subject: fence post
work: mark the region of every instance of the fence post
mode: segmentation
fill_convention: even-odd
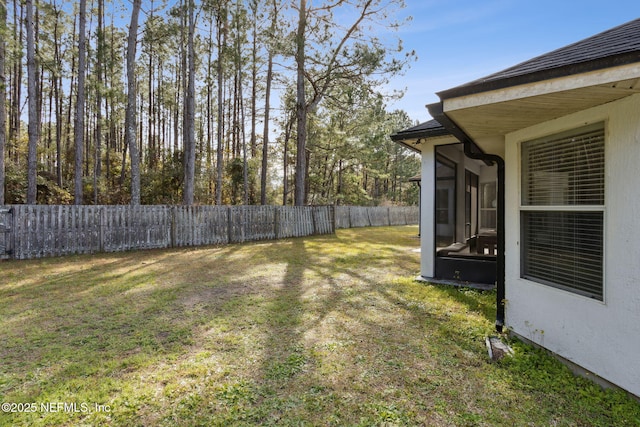
[[[228,205],[227,210],[227,214],[228,234],[228,243],[232,243],[233,241],[233,230],[232,211],[232,207]]]
[[[3,246],[0,247],[2,250],[0,253],[0,259],[10,258],[11,252],[11,245],[10,241],[12,232],[12,228],[9,224],[9,217],[11,214],[11,209],[4,206],[0,207],[0,213],[3,217],[3,221],[0,225],[0,232],[4,235],[1,237]]]
[[[16,216],[15,211],[16,213],[15,207],[11,207],[9,210],[11,217],[10,232],[9,237],[10,251],[11,251],[9,255],[14,259],[16,259],[16,225],[15,227],[16,222],[15,218]]]
[[[330,215],[331,233],[335,235],[337,227],[336,222],[336,205],[331,205],[329,215]]]
[[[274,235],[276,240],[280,239],[280,219],[281,215],[280,208],[277,206],[273,206],[274,212]]]
[[[170,210],[170,246],[171,248],[175,248],[176,242],[176,211],[177,207],[173,206]]]
[[[313,231],[313,235],[317,235],[318,234],[317,229],[316,207],[314,206],[312,206],[310,207],[311,211],[312,223]]]
[[[19,259],[20,250],[19,250],[18,246],[20,242],[19,236],[20,228],[20,223],[19,219],[20,217],[20,213],[19,206],[14,205],[12,208],[12,224],[11,243],[13,259]]]
[[[100,252],[104,252],[104,243],[105,235],[104,237],[105,221],[105,213],[104,206],[100,206],[102,207],[99,207],[99,214],[98,212],[99,218],[98,226],[99,228],[98,232],[99,236],[99,246],[98,251]]]

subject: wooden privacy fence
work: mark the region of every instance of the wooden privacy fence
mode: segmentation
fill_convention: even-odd
[[[333,233],[335,229],[332,206],[298,207],[255,206],[154,206],[150,205],[132,206],[126,205],[114,206],[18,205],[2,207],[6,213],[0,216],[0,229],[6,228],[4,249],[8,249],[10,259],[26,259],[84,253],[109,252],[144,249],[223,244]]]
[[[335,213],[336,228],[354,228],[359,227],[382,226],[416,225],[419,221],[419,209],[417,206],[403,207],[372,207],[350,206],[337,206]]]
[[[67,255],[74,254],[192,246],[213,245],[334,233],[336,228],[360,227],[382,225],[404,225],[417,223],[417,208],[378,208],[322,206],[304,207],[260,206],[168,206],[146,205],[136,206],[124,205],[110,206],[36,205],[10,205],[0,207],[0,256],[5,258],[26,259]]]

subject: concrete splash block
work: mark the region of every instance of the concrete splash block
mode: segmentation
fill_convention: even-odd
[[[487,339],[485,340],[489,356],[492,361],[497,361],[508,355],[511,356],[513,355],[513,350],[498,337],[493,336],[485,338]]]

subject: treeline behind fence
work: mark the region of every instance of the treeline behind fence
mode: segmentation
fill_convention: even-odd
[[[124,205],[95,206],[91,205],[76,206],[70,205],[12,205],[0,207],[0,257],[16,259],[26,259],[86,253],[111,252],[145,249],[212,245],[328,234],[340,228],[418,224],[418,207],[373,207],[325,206],[300,207],[278,206],[169,206],[147,205],[134,206]]]

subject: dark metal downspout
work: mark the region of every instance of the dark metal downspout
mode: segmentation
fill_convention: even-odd
[[[421,180],[416,182],[418,183],[417,184],[419,189],[419,219],[419,232],[418,237],[421,237],[421,233],[422,225],[421,226],[422,220],[422,195],[421,184]]]
[[[472,147],[473,141],[469,140],[463,140],[465,156],[478,160],[494,162],[497,166],[497,197],[498,201],[497,212],[497,238],[496,275],[496,287],[497,291],[496,300],[496,321],[495,325],[498,332],[502,332],[505,318],[505,310],[504,306],[505,294],[505,227],[504,223],[505,217],[505,191],[504,187],[505,179],[505,162],[500,156],[491,154],[473,152]]]
[[[496,319],[495,326],[497,331],[501,333],[503,329],[505,318],[505,203],[505,164],[504,159],[497,155],[484,153],[466,133],[461,129],[444,113],[442,103],[428,105],[427,107],[432,117],[446,128],[464,144],[464,152],[467,157],[478,160],[497,165],[497,244],[496,267]]]

